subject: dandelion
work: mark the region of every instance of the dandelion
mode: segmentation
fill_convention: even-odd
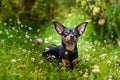
[[[18,60],[15,59],[12,59],[11,62],[14,63]]]

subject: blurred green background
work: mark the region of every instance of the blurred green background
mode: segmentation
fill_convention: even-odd
[[[104,41],[105,40],[109,43],[120,43],[120,5],[120,1],[118,0],[58,0],[60,1],[56,0],[0,0],[0,18],[1,22],[5,22],[12,26],[18,23],[21,23],[25,25],[30,26],[34,29],[38,29],[39,28],[44,30],[43,27],[48,27],[43,25],[48,25],[52,24],[53,21],[56,21],[61,22],[67,25],[72,26],[70,25],[75,24],[77,25],[82,22],[85,21],[89,22],[89,26],[91,26],[90,31],[91,31],[89,35],[91,36],[89,37],[93,37],[93,41],[96,39],[100,41]],[[11,22],[13,23],[10,23]],[[66,24],[67,23],[69,24]]]
[[[0,0],[0,80],[120,80],[120,24],[120,0]],[[51,44],[57,44],[55,45],[61,44],[61,36],[55,31],[53,23],[55,21],[57,21],[64,25],[68,27],[75,27],[83,22],[89,22],[83,35],[79,39],[77,44],[78,48],[79,62],[75,67],[74,70],[69,69],[64,66],[60,66],[56,60],[49,60],[41,56],[45,47]],[[35,41],[37,39],[41,39],[41,44],[36,44]]]

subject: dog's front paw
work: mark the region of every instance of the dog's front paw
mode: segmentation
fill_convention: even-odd
[[[50,49],[49,48],[45,48],[43,53],[42,56],[47,57],[48,53]]]
[[[49,48],[45,48],[44,52],[48,52],[50,49]]]

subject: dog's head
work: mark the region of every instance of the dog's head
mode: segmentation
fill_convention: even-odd
[[[62,36],[62,39],[65,44],[72,44],[77,43],[78,39],[79,36],[82,35],[85,29],[87,24],[89,23],[85,22],[84,22],[79,25],[75,28],[68,28],[57,22],[54,22],[54,25],[56,30],[58,34]]]

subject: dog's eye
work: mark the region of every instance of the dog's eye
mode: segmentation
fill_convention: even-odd
[[[65,31],[64,35],[69,35],[70,32],[69,31]]]
[[[73,32],[74,35],[78,35],[76,31]]]

